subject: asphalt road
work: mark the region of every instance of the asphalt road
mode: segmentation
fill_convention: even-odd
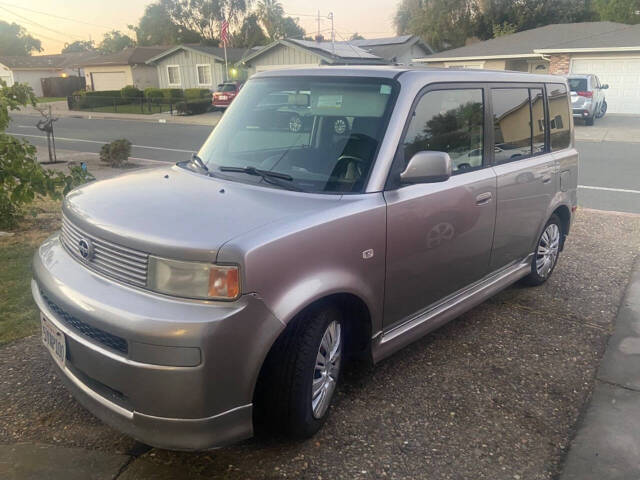
[[[62,149],[90,152],[98,152],[102,144],[120,138],[128,138],[133,144],[132,157],[174,162],[186,159],[204,142],[211,130],[210,126],[156,123],[113,119],[60,118],[55,124],[56,145]],[[639,143],[580,141],[577,146],[580,153],[579,202],[582,207],[613,211],[640,213],[640,157],[635,153],[640,147]],[[37,145],[46,145],[45,137],[34,125],[40,117],[26,115],[12,114],[13,121],[8,132],[25,138]]]

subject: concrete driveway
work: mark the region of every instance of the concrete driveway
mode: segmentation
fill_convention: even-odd
[[[143,478],[324,479],[551,479],[558,474],[579,417],[592,392],[595,372],[599,364],[635,258],[640,250],[640,216],[580,210],[574,228],[552,279],[539,289],[514,286],[432,334],[402,350],[373,369],[361,367],[348,368],[327,424],[314,438],[299,443],[271,438],[255,439],[233,446],[205,453],[178,453],[146,448],[101,423],[69,396],[56,376],[37,335],[0,348],[0,406],[0,478],[117,478],[121,480]]]
[[[575,136],[576,140],[601,142],[607,141],[618,142],[640,142],[640,115],[607,114],[603,119],[596,119],[593,126],[586,126],[582,120],[575,120]]]

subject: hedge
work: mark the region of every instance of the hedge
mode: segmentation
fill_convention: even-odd
[[[200,99],[211,98],[211,93],[208,89],[198,88],[190,88],[184,90],[184,97],[188,100],[196,100]]]
[[[132,85],[129,85],[124,87],[120,90],[121,98],[134,99],[143,97],[143,91],[139,90],[139,89]]]
[[[188,115],[199,114],[207,112],[211,106],[211,101],[207,99],[202,100],[195,100],[179,102],[176,106],[178,113]]]

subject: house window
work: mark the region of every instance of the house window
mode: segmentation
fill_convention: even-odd
[[[178,65],[169,65],[168,67],[167,65],[168,80],[168,84],[171,86],[180,86],[181,84],[180,72],[179,67]]]
[[[200,64],[196,66],[198,83],[200,85],[208,85],[208,86],[212,85],[211,66],[208,64]]]

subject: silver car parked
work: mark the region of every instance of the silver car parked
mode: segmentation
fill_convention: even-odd
[[[577,163],[566,79],[552,76],[488,71],[424,70],[400,67],[338,67],[265,72],[250,79],[195,157],[177,165],[139,171],[75,189],[64,200],[62,230],[45,241],[34,257],[33,297],[42,313],[42,337],[63,379],[78,400],[99,418],[145,443],[163,448],[191,450],[216,447],[252,436],[255,427],[269,427],[297,437],[311,436],[325,422],[346,358],[363,357],[377,362],[521,279],[532,285],[540,285],[551,276],[570,229],[576,206]],[[302,118],[298,129],[272,120],[294,111]]]
[[[583,119],[587,126],[592,126],[595,120],[605,116],[607,109],[607,103],[605,98],[604,91],[609,88],[609,84],[601,84],[597,76],[592,74],[586,74],[584,75],[572,75],[568,76],[568,83],[570,91],[572,111],[573,117]]]

